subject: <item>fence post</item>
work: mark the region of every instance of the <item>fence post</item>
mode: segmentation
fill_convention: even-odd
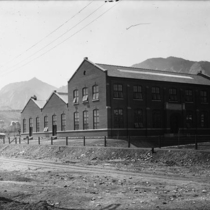
[[[3,144],[5,144],[5,136],[3,139]]]
[[[17,144],[17,138],[15,136],[15,144]]]
[[[198,148],[197,140],[197,136],[195,134],[195,150],[199,149]]]
[[[130,148],[130,136],[128,136],[128,148]]]
[[[38,137],[38,143],[40,146],[40,137]]]
[[[158,141],[159,139],[159,148],[161,148],[161,136],[160,134]]]
[[[108,146],[107,145],[106,136],[104,136],[104,147]]]
[[[53,145],[53,137],[51,137],[51,145]]]
[[[27,135],[27,144],[29,144],[29,137]]]
[[[85,146],[85,135],[83,138],[83,146]]]
[[[10,137],[8,137],[8,141],[10,145]]]
[[[21,144],[21,137],[19,137],[19,144]]]

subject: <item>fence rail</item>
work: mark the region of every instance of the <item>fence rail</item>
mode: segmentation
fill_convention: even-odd
[[[19,144],[42,145],[49,145],[72,146],[89,146],[112,147],[124,147],[131,148],[129,147],[144,148],[151,148],[153,152],[155,148],[169,147],[177,148],[182,149],[180,148],[193,149],[210,149],[210,135],[175,135],[169,136],[160,135],[156,136],[129,136],[126,138],[118,139],[113,137],[109,138],[106,136],[96,136],[92,137],[88,136],[78,137],[59,137],[53,136],[49,138],[39,137],[31,137],[21,138],[20,136],[10,137],[0,139],[0,143],[7,144]]]

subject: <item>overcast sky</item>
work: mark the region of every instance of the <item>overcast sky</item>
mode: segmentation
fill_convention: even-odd
[[[92,62],[129,66],[143,61],[149,58],[175,56],[190,60],[198,61],[203,60],[210,61],[210,2],[208,1],[138,1],[123,1],[108,3],[101,1],[92,2],[88,1],[37,1],[33,2],[25,1],[0,1],[0,88],[10,83],[24,81],[36,77],[41,80],[57,87],[65,85],[82,61],[84,57],[88,57]]]

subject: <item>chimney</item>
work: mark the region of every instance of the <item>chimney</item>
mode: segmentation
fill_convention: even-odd
[[[84,60],[88,60],[88,57],[84,57]]]

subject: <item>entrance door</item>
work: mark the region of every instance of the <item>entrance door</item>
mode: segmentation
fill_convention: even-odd
[[[33,127],[29,127],[29,136],[32,136],[33,134]]]
[[[180,126],[181,127],[180,123],[181,123],[180,119],[180,115],[177,113],[173,113],[170,117],[170,125],[171,133],[177,134],[179,130]]]
[[[53,125],[52,134],[54,136],[58,135],[57,134],[57,125]]]

